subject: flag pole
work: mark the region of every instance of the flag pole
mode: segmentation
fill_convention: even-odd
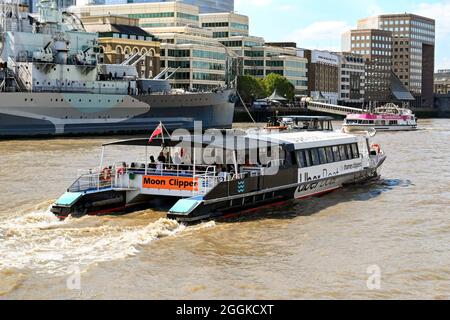
[[[165,146],[164,131],[165,128],[161,121],[160,120],[160,124],[162,131],[162,141],[164,146]]]

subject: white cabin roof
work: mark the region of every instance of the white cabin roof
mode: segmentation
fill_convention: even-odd
[[[299,132],[286,132],[261,134],[257,137],[256,135],[253,137],[261,139],[267,139],[268,141],[277,142],[280,144],[290,144],[294,145],[295,149],[301,149],[313,147],[334,146],[332,145],[352,143],[358,142],[358,137],[354,135],[343,133],[340,131],[301,131]],[[248,137],[252,137],[251,133]]]

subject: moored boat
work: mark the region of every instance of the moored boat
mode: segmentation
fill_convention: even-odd
[[[153,50],[132,52],[124,55],[116,64],[105,64],[101,54],[98,34],[87,32],[74,15],[57,10],[55,0],[39,0],[37,14],[28,13],[21,5],[19,0],[11,0],[0,4],[0,138],[72,135],[120,134],[145,132],[162,120],[170,131],[182,128],[193,130],[195,121],[202,121],[203,128],[232,128],[236,93],[234,84],[229,81],[205,87],[192,87],[181,89],[172,88],[169,78],[175,75],[177,68],[154,69],[153,77],[142,72],[142,67],[150,68],[150,64],[142,62],[151,59],[157,59],[159,54]],[[124,36],[132,38],[136,30],[130,28]],[[148,33],[144,38],[153,39]]]
[[[378,131],[409,131],[417,129],[417,119],[411,110],[399,107],[394,104],[390,103],[371,112],[355,114],[349,114],[344,121],[343,127],[346,132],[366,131],[370,129],[374,129]]]

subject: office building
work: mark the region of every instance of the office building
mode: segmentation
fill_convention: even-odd
[[[338,103],[351,106],[356,106],[360,107],[364,102],[365,92],[365,60],[362,55],[359,55],[346,52],[338,53],[340,65],[339,90],[339,96]]]
[[[339,99],[339,91],[340,75],[339,77],[340,61],[338,55],[327,51],[312,50],[304,49],[304,56],[308,62],[307,68],[308,72],[308,87],[307,91],[309,96],[318,101],[322,101],[326,103],[337,104]]]
[[[391,101],[391,83],[392,61],[392,32],[378,29],[358,29],[347,32],[343,35],[342,48],[344,52],[350,52],[354,54],[361,55],[365,61],[366,76],[365,77],[365,100],[375,102],[385,103]]]
[[[234,13],[214,13],[212,14],[201,14],[200,19],[201,27],[211,29],[213,32],[213,37],[219,39],[223,40],[231,37],[240,36],[244,37],[249,36],[249,20],[248,16],[238,14]]]
[[[392,63],[393,71],[397,77],[402,83],[412,94],[415,98],[414,107],[433,107],[433,88],[435,60],[435,20],[412,14],[404,13],[406,14],[397,14],[381,15],[364,19],[358,21],[358,29],[378,29],[391,32],[393,37],[392,48]]]
[[[147,32],[158,38],[160,42],[160,65],[162,69],[169,68],[173,71],[177,70],[170,80],[173,87],[186,89],[207,90],[226,85],[226,71],[228,64],[227,49],[213,38],[213,31],[200,27],[199,8],[180,2],[161,2],[159,3],[141,3],[122,5],[100,5],[76,7],[73,11],[83,17],[87,17],[91,15],[99,16],[112,15],[119,15],[139,20],[139,26]]]
[[[70,7],[71,6],[75,5],[77,0],[51,0],[49,1],[54,1],[58,9],[65,9]],[[23,2],[28,4],[30,13],[31,12],[36,12],[37,10],[37,5],[39,0],[23,0]]]
[[[200,20],[202,28],[212,30],[214,38],[227,48],[229,52],[236,56],[239,62],[238,74],[252,75],[258,78],[262,78],[272,73],[275,73],[285,77],[293,84],[297,93],[302,94],[306,93],[307,89],[307,61],[304,57],[297,54],[296,45],[288,46],[283,43],[276,43],[266,44],[263,38],[249,35],[249,20],[247,16],[234,13],[217,13],[215,14],[200,14]]]
[[[104,5],[94,5],[78,6],[70,9],[75,13],[80,16],[121,15],[128,16],[126,17],[139,19],[139,23],[140,27],[149,29],[153,28],[170,27],[175,27],[189,25],[199,26],[199,12],[197,7],[178,2],[158,2],[160,3],[155,3]]]
[[[176,0],[190,5],[199,7],[200,13],[206,13],[229,12],[234,12],[234,0]],[[78,5],[86,5],[90,4],[103,5],[119,4],[144,3],[171,2],[175,1],[175,0],[169,1],[171,0],[78,0]]]
[[[205,90],[224,85],[228,81],[234,79],[235,75],[246,74],[263,77],[271,73],[275,73],[285,76],[295,87],[297,93],[305,93],[307,89],[307,60],[303,57],[298,55],[296,48],[289,48],[265,45],[263,38],[249,36],[249,17],[230,12],[201,14],[198,7],[179,2],[160,2],[119,5],[101,5],[81,6],[73,8],[74,12],[83,17],[91,15],[123,15],[129,18],[139,19],[139,26],[151,34],[156,36],[161,42],[161,68],[170,68],[177,71],[171,80],[173,87],[179,88]]]

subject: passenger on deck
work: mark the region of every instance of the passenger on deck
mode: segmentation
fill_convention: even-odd
[[[165,162],[166,164],[166,157],[165,157],[163,152],[160,152],[160,154],[157,160],[159,161],[157,162],[160,162],[164,164]]]
[[[150,162],[151,164],[155,164],[156,162],[154,156],[150,156]]]
[[[178,152],[177,151],[174,155],[173,159],[172,160],[174,165],[178,166],[182,164],[182,160]]]
[[[166,160],[166,163],[169,164],[173,164],[173,160],[171,155],[170,152],[167,152],[165,156]]]

